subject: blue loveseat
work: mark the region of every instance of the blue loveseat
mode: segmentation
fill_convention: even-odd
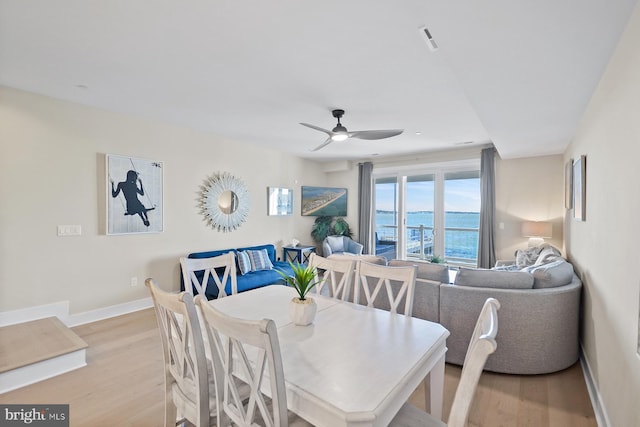
[[[288,274],[293,274],[290,266],[288,263],[277,260],[275,246],[271,244],[257,246],[225,249],[203,252],[190,253],[187,258],[209,258],[225,254],[232,251],[236,256],[237,287],[239,292],[261,287],[272,284],[283,284],[284,282],[277,270],[283,271]],[[249,250],[259,250],[265,249],[274,268],[269,270],[252,271],[244,274],[240,274],[240,269],[237,264],[237,253]],[[212,299],[217,298],[217,288],[214,286],[208,286],[206,295],[207,299]],[[225,289],[228,294],[232,293],[230,281],[225,284]],[[185,289],[184,281],[181,278],[181,290]],[[193,288],[194,295],[197,294],[197,289]],[[202,281],[202,275],[198,278]],[[213,281],[213,277],[208,280]]]

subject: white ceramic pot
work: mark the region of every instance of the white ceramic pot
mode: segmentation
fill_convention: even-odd
[[[317,309],[316,303],[313,299],[308,297],[304,300],[300,300],[298,297],[294,297],[290,303],[289,311],[290,319],[294,324],[304,326],[311,324],[314,320]]]

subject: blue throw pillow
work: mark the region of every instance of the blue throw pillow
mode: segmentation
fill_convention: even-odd
[[[243,275],[251,271],[251,262],[249,257],[247,253],[242,251],[237,253],[237,257],[239,270],[241,275]]]
[[[273,269],[273,265],[270,260],[266,249],[262,249],[260,250],[249,250],[245,251],[250,259],[251,267],[251,271],[269,270]]]

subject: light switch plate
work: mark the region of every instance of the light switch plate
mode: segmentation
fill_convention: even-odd
[[[82,234],[82,230],[81,225],[58,225],[57,230],[57,235],[60,236],[79,236]]]

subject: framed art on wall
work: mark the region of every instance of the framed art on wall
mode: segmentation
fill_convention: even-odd
[[[573,161],[573,173],[572,178],[574,218],[579,221],[586,221],[586,156],[583,155]]]
[[[288,188],[272,187],[267,187],[267,212],[269,216],[280,215],[293,215],[293,190]]]
[[[157,233],[163,231],[163,162],[132,157],[106,154],[107,186],[106,190],[107,202],[107,234]]]
[[[569,210],[573,207],[573,160],[569,159],[565,166],[565,208]]]
[[[301,214],[304,216],[347,216],[347,188],[318,187],[302,186],[301,197]]]

